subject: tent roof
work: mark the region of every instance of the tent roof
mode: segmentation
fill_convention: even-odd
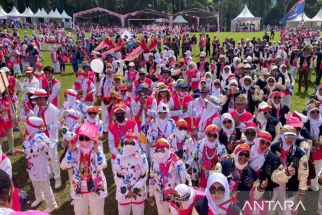
[[[34,15],[34,14],[28,6],[23,13],[20,15],[23,17],[33,17]]]
[[[246,4],[241,12],[234,20],[257,20],[262,18],[259,17],[255,17],[249,10],[247,6]]]
[[[1,5],[0,6],[0,18],[6,18],[8,14],[5,12]]]
[[[188,21],[183,18],[184,17],[180,15],[176,17],[175,18],[172,22],[173,23],[183,24],[184,23],[188,23]]]
[[[303,14],[300,14],[292,19],[286,22],[300,22],[305,21],[303,22],[313,21],[308,17],[307,16],[303,11]]]
[[[57,18],[62,18],[62,16],[59,12],[57,8],[56,8],[54,12],[54,16]]]
[[[38,10],[34,15],[34,17],[43,18],[47,18],[48,16],[45,10],[43,8],[40,10],[39,8]]]
[[[8,16],[13,17],[20,17],[21,15],[18,10],[17,10],[15,6],[14,6],[11,11],[8,15]]]
[[[322,21],[322,9],[321,7],[319,11],[311,20],[312,21]]]
[[[61,18],[67,19],[71,19],[71,18],[65,11],[64,9],[61,15],[63,17]]]

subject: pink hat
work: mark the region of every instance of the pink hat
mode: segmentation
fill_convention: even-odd
[[[290,115],[292,114],[287,114],[285,115],[286,119],[286,124],[291,126],[295,128],[300,128],[304,125],[303,124],[300,119],[301,118],[299,118],[295,116]]]
[[[27,117],[26,122],[26,124],[33,128],[39,129],[40,130],[46,127],[45,126],[43,119],[38,117]]]
[[[87,123],[83,123],[80,127],[80,128],[77,133],[79,137],[79,135],[83,135],[89,137],[91,139],[93,139],[98,136],[98,128],[96,126],[86,122]]]
[[[250,129],[258,130],[258,128],[256,124],[257,123],[252,122],[248,122],[244,125],[246,126],[245,130]]]

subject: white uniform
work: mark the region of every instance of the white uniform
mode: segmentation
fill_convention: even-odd
[[[37,116],[43,119],[44,120],[49,137],[50,141],[49,150],[49,155],[51,159],[51,169],[54,175],[55,180],[56,179],[60,179],[60,171],[58,154],[57,149],[58,138],[58,134],[60,126],[59,117],[59,110],[53,104],[49,103],[48,103],[46,107],[42,108],[41,108],[37,105],[36,105],[32,114],[32,116]]]
[[[82,157],[86,157],[82,151],[81,147],[77,147],[72,151],[68,150],[61,164],[61,169],[73,169],[72,181],[71,182],[72,186],[70,190],[71,197],[74,201],[74,209],[75,215],[104,215],[104,200],[107,196],[107,186],[105,176],[102,170],[107,167],[105,156],[101,148],[99,148],[97,152],[92,151],[88,152],[89,156],[87,164],[84,168],[81,168],[82,164]],[[89,173],[91,177],[90,177],[93,183],[88,183],[88,181],[82,180],[82,177],[88,177]],[[89,171],[87,175],[85,172],[85,168]]]
[[[172,119],[167,118],[163,120],[161,120],[158,118],[154,119],[153,119],[150,124],[147,133],[147,140],[146,151],[148,155],[152,155],[154,152],[154,144],[157,139],[161,138],[165,138],[167,139],[171,137],[175,132],[176,126],[174,120]]]
[[[126,155],[123,151],[121,154],[118,154],[115,160],[115,168],[114,177],[117,189],[116,192],[116,199],[118,202],[118,207],[119,215],[130,215],[132,209],[132,214],[139,215],[144,215],[144,203],[147,196],[147,192],[146,183],[148,175],[148,163],[147,158],[145,153],[142,149],[138,149],[136,152],[130,155]],[[136,198],[126,198],[128,190],[135,191],[135,188],[138,192]],[[125,187],[126,189],[125,193],[121,193],[124,192]]]
[[[98,97],[102,99],[101,104],[102,116],[103,122],[105,125],[108,125],[109,119],[108,118],[108,114],[109,116],[107,109],[107,105],[105,105],[103,101],[104,97],[110,96],[110,92],[113,91],[114,87],[113,84],[113,80],[105,76],[101,79],[98,90]],[[105,127],[107,128],[103,131],[106,132],[107,132],[107,130],[108,126]]]
[[[168,201],[166,201],[169,197],[170,194],[176,185],[183,183],[187,183],[191,186],[191,181],[184,164],[183,161],[178,158],[174,153],[170,153],[170,157],[169,158],[164,165],[169,167],[168,172],[164,172],[165,177],[161,175],[160,167],[161,163],[155,159],[152,159],[151,166],[150,174],[149,189],[149,196],[154,196],[156,202],[158,213],[160,215],[170,215],[170,209]]]
[[[39,89],[40,85],[40,83],[38,79],[37,78],[33,76],[34,77],[30,80],[27,78],[26,77],[22,83],[22,89],[24,94],[23,96],[23,100],[26,101],[28,97],[27,96],[27,92],[30,91],[30,88]]]
[[[24,152],[27,162],[27,170],[28,174],[33,186],[35,195],[36,201],[40,201],[45,200],[48,208],[53,208],[57,207],[57,203],[56,203],[54,195],[50,185],[49,179],[50,171],[49,161],[50,157],[48,155],[49,147],[51,142],[46,135],[42,132],[38,132],[31,135],[28,140],[24,141],[23,145],[24,147]]]

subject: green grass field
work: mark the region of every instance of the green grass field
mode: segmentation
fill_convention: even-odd
[[[57,214],[62,215],[66,215],[73,214],[73,208],[70,204],[69,185],[68,177],[66,172],[62,172],[63,182],[62,188],[54,191],[59,207]],[[26,190],[30,193],[32,200],[34,199],[32,187],[31,187],[25,167],[25,161],[23,156],[19,155],[11,157],[14,175],[17,180],[19,187],[20,187]],[[115,189],[114,180],[111,171],[110,164],[105,172],[110,195],[106,198],[105,207],[106,214],[115,215],[117,214],[117,203],[115,200],[115,192],[111,192]],[[292,110],[296,110],[300,111],[304,108],[304,103],[307,99],[314,91],[314,85],[310,83],[310,87],[308,93],[297,93],[297,87],[295,88],[293,97],[292,98]],[[219,33],[209,33],[211,39],[215,34],[222,42],[227,37],[234,37],[237,41],[243,38],[249,38],[258,37],[262,38],[264,32],[248,33],[223,32]],[[67,65],[66,69],[66,73],[60,75],[56,75],[56,78],[60,80],[62,89],[61,90],[61,100],[63,97],[63,93],[64,89],[71,88],[72,84],[75,78],[71,65]],[[316,210],[317,194],[310,193],[306,198],[306,201],[310,207],[308,207],[306,212],[300,214],[314,214]],[[51,65],[49,52],[43,52],[43,66]],[[155,207],[152,208],[146,204],[146,210],[145,214],[157,214]],[[21,143],[16,132],[15,137],[15,146],[21,147]],[[199,51],[193,52],[194,60],[197,60]],[[279,40],[279,33],[276,33],[275,39]],[[315,76],[312,73],[311,78],[313,84]],[[44,202],[38,209],[44,209]],[[6,142],[4,144],[4,151],[7,151]],[[25,30],[20,30],[19,32],[22,36]],[[107,151],[107,143],[104,144],[105,149],[103,150]],[[111,156],[107,153],[107,159]],[[30,34],[31,30],[26,31]],[[62,149],[60,146],[60,154]]]

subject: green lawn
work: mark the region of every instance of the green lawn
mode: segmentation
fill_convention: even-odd
[[[73,208],[70,204],[69,186],[68,177],[66,172],[62,172],[63,182],[63,186],[59,191],[54,191],[56,199],[58,203],[59,207],[57,214],[62,215],[73,214]],[[15,177],[18,181],[18,185],[28,191],[33,199],[33,192],[28,179],[27,173],[25,170],[25,161],[23,156],[18,155],[11,157],[13,165],[13,170]],[[223,32],[219,33],[210,33],[210,39],[215,35],[222,41],[227,37],[232,37],[239,41],[242,38],[249,38],[258,37],[262,38],[264,32],[248,33]],[[311,95],[314,91],[314,87],[311,83],[308,94],[304,93],[299,94],[295,92],[292,99],[292,110],[296,110],[300,111],[303,109],[304,103],[310,94]],[[73,82],[75,79],[71,66],[67,65],[66,69],[66,73],[56,76],[61,82],[62,87],[61,94],[62,95],[64,90],[71,87]],[[112,192],[106,200],[105,209],[108,213],[112,215],[117,214],[117,203],[114,198],[115,198],[115,192]],[[111,171],[110,164],[105,173],[109,189],[109,193],[114,190],[114,180]],[[311,203],[310,204],[309,212],[314,214],[316,210],[316,204],[312,205],[312,201],[316,202],[317,196],[316,194],[312,195],[310,193],[306,201]],[[51,65],[49,52],[43,52],[43,66]],[[156,209],[146,205],[146,214],[156,214]],[[19,139],[17,134],[15,134],[15,146],[21,147],[21,143]],[[194,60],[197,60],[197,58],[199,51],[193,53],[194,55]],[[275,39],[278,40],[279,38],[279,33],[276,33]],[[20,30],[19,32],[22,36],[25,30]],[[37,209],[44,209],[44,204],[43,204]],[[5,142],[4,144],[4,150],[7,150]],[[107,145],[105,142],[105,151],[107,151]],[[32,30],[27,30],[28,33],[31,34]],[[311,80],[314,81],[314,75],[312,75]],[[60,146],[60,154],[62,149]],[[107,152],[107,157],[110,157]],[[61,99],[64,98],[61,95]],[[305,214],[309,214],[307,211]]]

